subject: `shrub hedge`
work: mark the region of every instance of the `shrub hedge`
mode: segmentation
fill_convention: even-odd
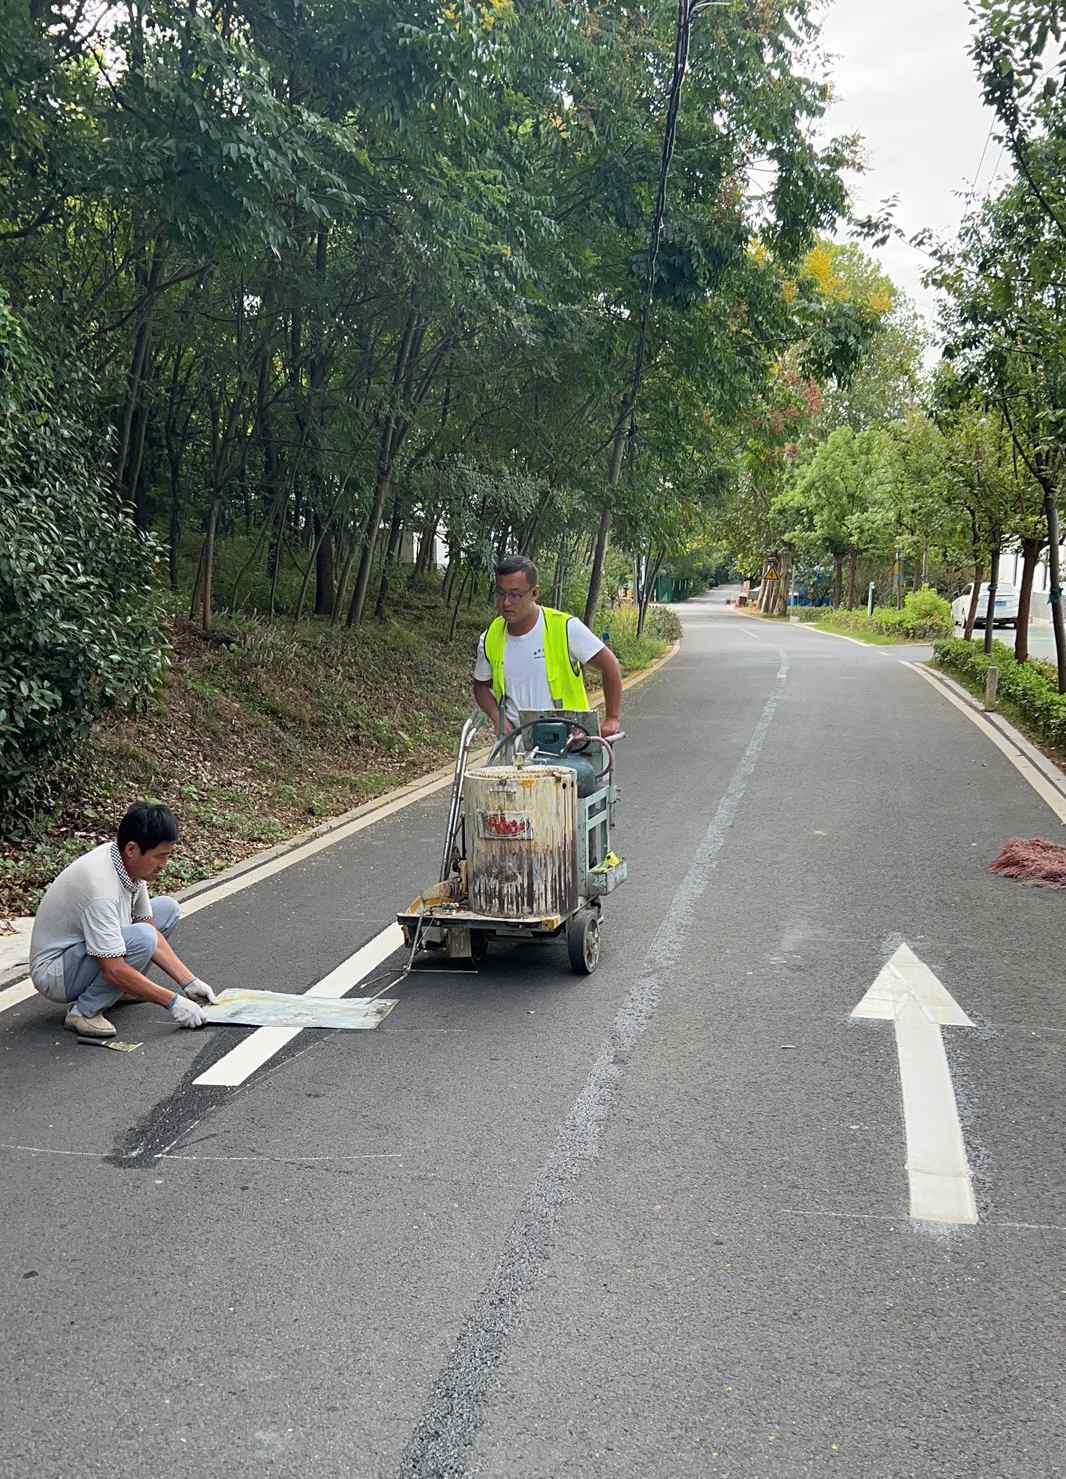
[[[1055,670],[1051,664],[1042,662],[1017,663],[1011,649],[1000,642],[993,642],[991,655],[987,656],[980,645],[960,639],[937,641],[934,646],[934,663],[956,674],[979,691],[983,689],[988,668],[994,665],[999,669],[998,693],[1015,707],[1033,737],[1057,749],[1066,751],[1066,694],[1058,694]]]
[[[64,755],[105,707],[129,703],[149,691],[158,678],[165,653],[150,592],[156,548],[135,526],[119,503],[103,469],[106,450],[81,412],[76,387],[60,387],[46,358],[0,292],[0,660],[0,836],[16,827],[43,769],[54,757]]]

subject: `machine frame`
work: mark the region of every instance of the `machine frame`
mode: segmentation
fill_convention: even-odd
[[[591,974],[600,960],[601,900],[627,879],[627,864],[611,852],[611,836],[620,790],[615,782],[613,742],[601,737],[596,713],[558,710],[541,712],[521,711],[518,728],[497,740],[486,763],[509,750],[516,769],[522,768],[515,755],[516,744],[538,724],[562,722],[607,753],[601,774],[604,784],[577,802],[577,903],[569,913],[510,917],[476,913],[465,906],[468,851],[463,810],[463,790],[471,752],[479,727],[476,717],[465,722],[460,736],[438,883],[417,896],[397,917],[412,957],[420,950],[432,950],[456,959],[484,960],[491,939],[553,941],[565,934],[571,968],[579,974]],[[523,761],[532,764],[536,748]]]

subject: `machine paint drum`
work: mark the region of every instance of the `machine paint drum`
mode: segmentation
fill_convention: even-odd
[[[564,918],[577,907],[577,822],[578,788],[574,769],[539,764],[487,767],[466,772],[463,807],[467,845],[467,883],[471,911],[503,919]]]

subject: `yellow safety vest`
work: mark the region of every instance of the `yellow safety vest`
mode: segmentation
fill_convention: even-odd
[[[591,708],[583,679],[581,666],[572,660],[568,647],[567,628],[571,617],[566,613],[545,607],[540,607],[544,620],[544,650],[547,682],[556,708],[587,712]],[[487,629],[484,646],[485,655],[492,669],[492,685],[495,698],[499,703],[505,691],[505,662],[506,624],[503,617],[496,617]]]

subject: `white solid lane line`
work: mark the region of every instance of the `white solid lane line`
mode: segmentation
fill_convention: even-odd
[[[232,1087],[238,1086],[296,1036],[303,1029],[273,1026],[257,1029],[193,1081],[197,1085]],[[404,943],[400,926],[394,923],[373,938],[308,990],[307,995],[331,999],[340,999],[392,955]]]
[[[0,1013],[11,1008],[37,994],[29,978],[27,977],[0,991]]]

